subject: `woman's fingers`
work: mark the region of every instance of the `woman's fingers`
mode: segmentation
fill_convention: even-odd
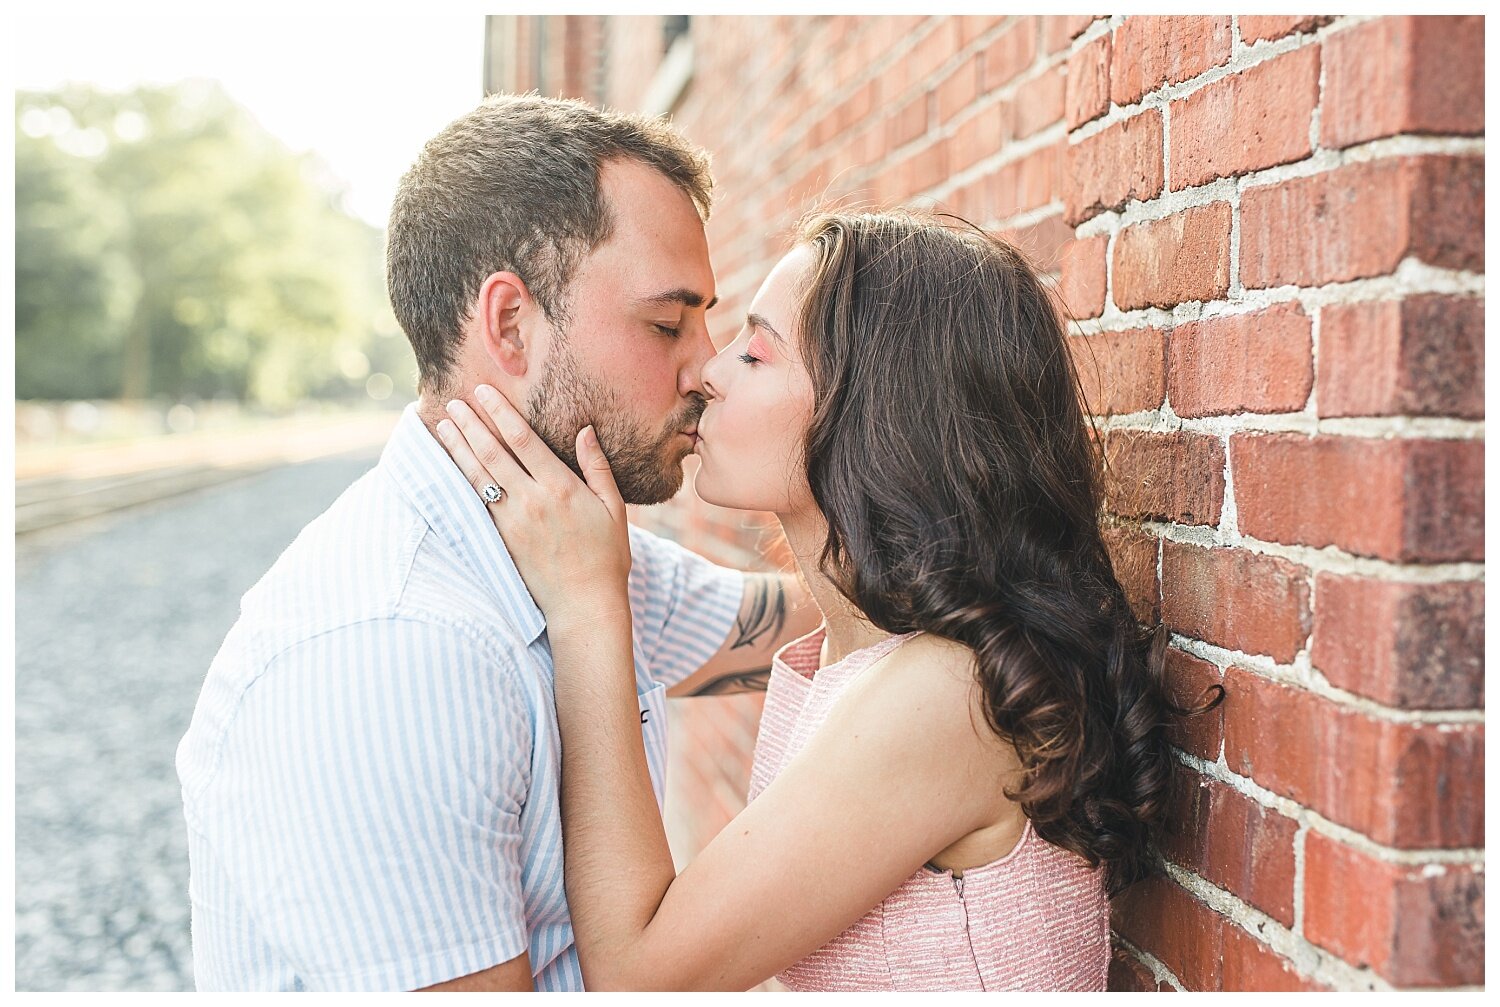
[[[476,491],[483,496],[485,487],[494,483],[509,493],[522,488],[531,481],[530,477],[510,455],[475,413],[463,402],[456,400],[447,405],[451,420],[439,423],[438,432],[449,453]],[[486,501],[493,504],[500,501]]]
[[[580,431],[575,447],[581,470],[589,487],[603,503],[611,516],[618,521],[625,521],[625,505],[620,495],[608,460],[598,442],[595,428],[590,424]]]
[[[574,478],[571,471],[533,430],[522,415],[500,392],[488,385],[479,385],[475,391],[475,397],[490,416],[509,447],[520,462],[537,481],[559,486]]]
[[[483,487],[494,482],[467,444],[457,426],[448,418],[438,424],[436,431],[446,450],[472,487],[483,496]]]

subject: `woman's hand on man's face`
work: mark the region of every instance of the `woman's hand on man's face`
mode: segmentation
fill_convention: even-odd
[[[490,385],[479,385],[474,396],[505,440],[503,445],[467,403],[455,399],[448,404],[449,419],[438,423],[437,432],[442,444],[481,498],[532,596],[551,624],[575,618],[587,622],[622,607],[628,617],[627,581],[631,563],[625,506],[592,426],[580,430],[575,447],[579,466],[587,481],[580,480],[545,444],[515,407]]]

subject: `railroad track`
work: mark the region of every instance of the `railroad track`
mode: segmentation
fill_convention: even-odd
[[[20,536],[142,505],[250,476],[276,467],[357,452],[377,453],[397,420],[396,412],[314,420],[292,420],[246,432],[157,439],[117,446],[93,445],[54,454],[34,450],[19,468],[15,488],[15,535]]]
[[[16,485],[15,534],[21,535],[99,516],[245,477],[272,467],[267,462],[231,466],[185,465],[149,471],[82,479],[52,477],[18,481]]]

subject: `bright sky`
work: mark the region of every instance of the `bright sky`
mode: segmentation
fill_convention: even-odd
[[[397,182],[427,139],[482,98],[483,15],[440,13],[417,5],[403,18],[351,11],[343,14],[212,15],[197,13],[130,15],[78,11],[62,16],[14,16],[13,82],[17,89],[47,89],[70,79],[121,90],[138,83],[166,83],[197,76],[214,78],[268,130],[296,151],[314,150],[346,185],[348,210],[383,228]]]

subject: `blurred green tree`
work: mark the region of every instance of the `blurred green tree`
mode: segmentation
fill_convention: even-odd
[[[229,397],[280,409],[308,396],[363,395],[370,352],[377,345],[390,357],[389,322],[382,277],[382,233],[340,209],[340,194],[313,157],[291,153],[211,81],[192,81],[113,94],[75,85],[50,92],[21,92],[16,97],[17,398],[121,397]]]

